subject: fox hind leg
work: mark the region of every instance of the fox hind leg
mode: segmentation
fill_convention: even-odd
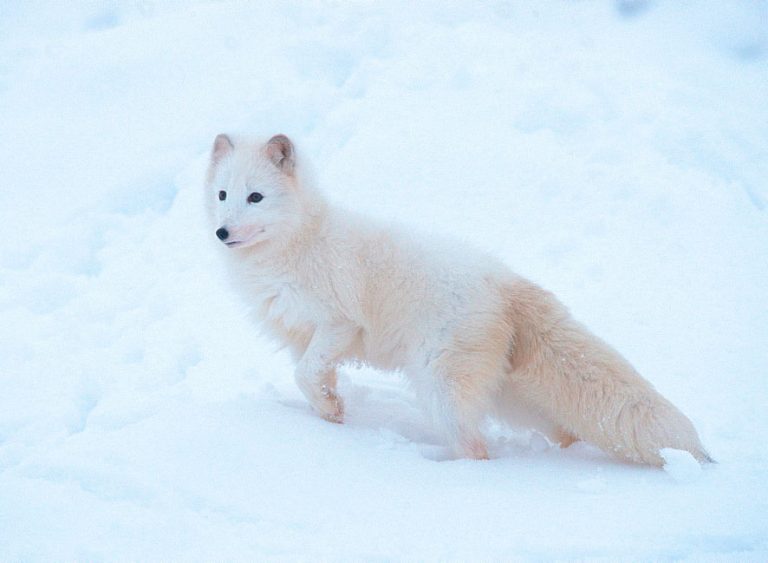
[[[432,419],[446,438],[453,453],[459,457],[474,459],[488,459],[488,452],[486,442],[481,430],[484,417],[481,409],[459,393],[452,390],[441,390],[436,392],[431,402],[431,411]]]
[[[493,397],[499,386],[504,370],[501,359],[505,356],[503,351],[496,354],[489,350],[484,353],[462,353],[460,349],[443,353],[440,357],[440,361],[432,364],[427,375],[427,385],[422,394],[435,425],[447,439],[455,455],[473,459],[488,459],[488,450],[482,427],[486,418],[493,411]]]
[[[579,438],[569,431],[562,427],[558,427],[553,433],[552,438],[555,443],[559,444],[560,448],[564,449],[569,447],[579,440]]]

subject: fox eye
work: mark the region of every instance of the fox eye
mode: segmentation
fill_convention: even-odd
[[[224,190],[218,192],[218,198],[221,202],[222,201],[226,200],[226,195],[227,197],[226,191],[222,191]]]
[[[253,192],[248,196],[247,201],[250,203],[256,203],[260,202],[263,198],[263,195],[257,192]]]

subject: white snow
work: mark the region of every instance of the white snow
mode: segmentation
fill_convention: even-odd
[[[702,472],[701,466],[689,452],[670,448],[664,448],[660,452],[665,462],[664,469],[674,481],[681,483],[688,483],[697,480],[700,476]]]
[[[424,2],[126,2],[102,0],[80,2],[0,2],[0,560],[61,560],[493,559],[768,560],[768,414],[768,6],[764,1]],[[666,471],[617,463],[583,442],[561,451],[524,430],[490,427],[491,461],[452,460],[398,375],[349,367],[340,381],[349,416],[342,426],[314,417],[293,383],[289,358],[260,336],[225,281],[201,207],[201,179],[212,138],[221,131],[289,134],[312,161],[323,189],[333,201],[376,217],[467,240],[500,256],[515,270],[554,291],[581,320],[618,349],[693,421],[718,464],[696,469],[683,457],[668,451]]]

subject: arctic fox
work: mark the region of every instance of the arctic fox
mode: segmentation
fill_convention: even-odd
[[[404,371],[436,426],[457,456],[481,459],[489,457],[481,426],[488,415],[507,421],[527,420],[564,448],[577,439],[591,442],[617,458],[659,466],[664,463],[659,451],[665,447],[689,451],[699,462],[710,461],[691,422],[634,370],[622,356],[576,321],[552,294],[517,275],[489,256],[439,241],[423,241],[328,205],[310,180],[291,140],[282,134],[262,141],[218,135],[214,141],[206,183],[208,213],[234,282],[268,332],[289,348],[296,362],[295,381],[313,408],[328,421],[343,422],[344,405],[336,390],[337,366],[347,361],[360,361],[381,369]]]

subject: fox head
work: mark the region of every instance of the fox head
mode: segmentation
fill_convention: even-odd
[[[213,233],[225,245],[231,248],[244,248],[285,239],[300,228],[311,205],[298,177],[298,170],[294,144],[284,135],[275,135],[266,142],[250,141],[221,134],[216,137],[212,148],[206,186],[206,203],[213,225]]]

